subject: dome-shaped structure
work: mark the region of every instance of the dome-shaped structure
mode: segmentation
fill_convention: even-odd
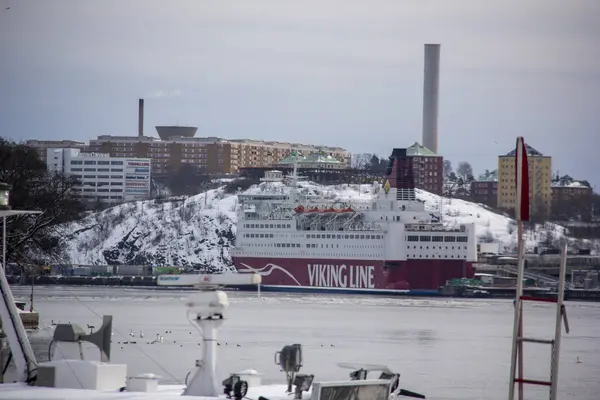
[[[185,137],[190,138],[194,136],[198,128],[190,126],[155,126],[157,132],[161,140],[169,140],[175,137]]]

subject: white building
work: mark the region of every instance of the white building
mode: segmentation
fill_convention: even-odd
[[[46,156],[48,170],[72,175],[81,183],[73,188],[82,198],[92,201],[98,200],[109,203],[117,203],[125,201],[140,200],[149,198],[151,186],[151,160],[147,158],[133,158],[111,157],[107,154],[101,153],[82,153],[79,149],[69,148],[48,148]]]

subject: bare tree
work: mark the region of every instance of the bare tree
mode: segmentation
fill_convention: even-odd
[[[72,177],[48,172],[45,164],[40,158],[37,150],[31,147],[0,138],[0,181],[12,185],[11,196],[11,205],[14,209],[41,210],[42,214],[30,215],[18,215],[9,218],[10,222],[7,227],[7,261],[22,265],[39,263],[52,260],[63,260],[65,257],[62,240],[65,233],[60,230],[60,224],[79,218],[85,209],[85,205],[72,193],[72,188],[76,182]]]
[[[444,177],[449,177],[450,175],[453,171],[452,164],[450,160],[444,160],[443,165],[443,169]]]
[[[353,154],[351,160],[351,167],[355,169],[364,169],[368,166],[373,155],[368,153],[362,153],[360,154]]]
[[[463,161],[458,164],[458,167],[456,171],[456,175],[460,178],[461,178],[467,183],[469,183],[474,180],[473,175],[473,170],[469,162]]]

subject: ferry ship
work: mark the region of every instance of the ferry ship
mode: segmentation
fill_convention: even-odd
[[[403,294],[422,295],[435,294],[446,281],[455,278],[472,278],[474,274],[473,264],[477,261],[475,224],[463,224],[450,228],[444,226],[440,213],[426,210],[424,202],[416,199],[412,158],[407,156],[406,149],[394,149],[382,184],[374,185],[373,200],[365,201],[326,200],[321,196],[307,195],[297,188],[303,185],[295,167],[293,173],[284,178],[280,171],[265,172],[264,182],[281,182],[292,187],[289,191],[266,190],[262,193],[239,195],[238,222],[235,246],[231,252],[234,267],[238,272],[259,273],[262,277],[261,289],[270,291],[355,293],[360,294]]]

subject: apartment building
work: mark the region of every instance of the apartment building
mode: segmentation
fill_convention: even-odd
[[[152,160],[152,173],[158,175],[164,175],[174,170],[178,170],[182,165],[192,165],[212,173],[231,173],[237,169],[237,152],[234,145],[220,138],[214,137],[197,138],[193,137],[180,137],[163,140],[151,137],[121,136],[102,135],[93,140],[90,140],[89,151],[109,154],[113,157],[135,157],[148,158]]]
[[[563,220],[570,220],[575,219],[587,222],[592,221],[593,197],[593,192],[592,188],[578,181],[556,181],[552,183],[552,214],[553,218]]]
[[[415,187],[441,196],[443,193],[443,157],[439,155],[417,142],[407,148],[407,156],[412,158],[413,172],[414,170]]]
[[[163,140],[151,137],[123,136],[114,136],[104,135],[90,141],[89,151],[107,153],[115,157],[146,157],[152,160],[153,173],[159,175],[167,174],[169,171],[176,170],[185,164],[193,165],[211,173],[237,173],[239,168],[250,167],[268,167],[276,164],[281,160],[299,150],[305,153],[326,153],[349,166],[351,154],[343,149],[338,147],[317,146],[280,142],[259,141],[246,139],[235,139],[231,140],[215,137],[170,137]]]
[[[83,142],[70,140],[27,140],[25,145],[36,148],[41,158],[45,163],[47,160],[47,149],[56,148],[71,148],[83,150],[87,148],[87,144]]]
[[[77,148],[85,152],[108,154],[112,157],[125,158],[151,158],[152,172],[155,176],[165,175],[185,164],[196,166],[210,173],[226,174],[237,173],[240,168],[249,167],[270,167],[276,165],[294,152],[300,152],[306,155],[321,154],[334,158],[349,169],[351,162],[351,154],[342,148],[336,147],[283,142],[242,139],[227,139],[216,137],[194,137],[197,127],[175,126],[156,126],[159,137],[101,135],[90,141],[89,146],[81,142],[69,141],[40,141],[35,139],[26,143],[38,149],[45,161],[47,148]]]
[[[63,173],[72,175],[78,180],[79,184],[73,187],[74,191],[85,200],[92,201],[100,201],[108,203],[119,203],[125,201],[141,200],[150,198],[151,182],[151,160],[147,158],[123,157],[112,157],[108,154],[83,152],[79,149],[69,148],[48,148],[46,152],[47,166],[50,171]]]
[[[265,141],[245,139],[234,139],[229,141],[237,145],[239,161],[238,168],[255,167],[267,167],[279,164],[283,160],[293,154],[298,153],[308,157],[322,156],[323,157],[331,157],[339,161],[348,169],[351,164],[351,153],[340,147],[336,147],[272,141]]]
[[[491,207],[497,207],[498,194],[498,170],[486,171],[486,173],[480,175],[477,180],[471,181],[470,188],[471,199],[475,202],[487,205]]]
[[[552,197],[552,165],[550,156],[546,156],[531,146],[526,145],[528,157],[530,192],[530,206],[532,215],[539,213],[545,215],[549,215],[551,209]],[[498,179],[497,204],[499,208],[514,210],[516,197],[516,178],[515,174],[516,148],[510,152],[504,155],[498,156]]]

